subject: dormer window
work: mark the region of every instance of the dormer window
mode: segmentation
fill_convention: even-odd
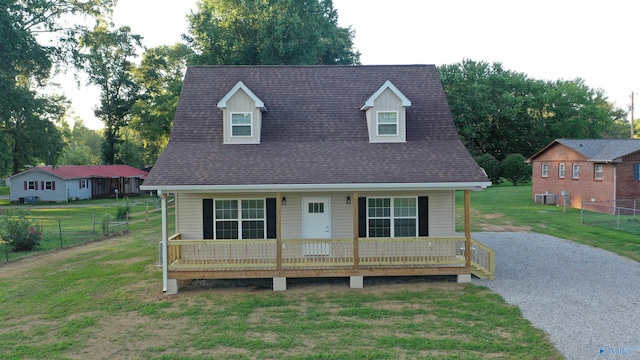
[[[397,88],[390,81],[386,81],[383,85],[374,92],[372,96],[367,99],[361,108],[361,110],[365,111],[370,142],[406,142],[406,108],[411,106],[411,101]]]
[[[253,133],[252,130],[252,113],[247,112],[243,113],[231,113],[231,137],[251,137]]]
[[[241,80],[218,102],[217,107],[223,111],[224,144],[260,144],[262,113],[267,110],[262,100],[255,95]]]
[[[377,136],[398,136],[398,111],[378,111],[377,114]]]

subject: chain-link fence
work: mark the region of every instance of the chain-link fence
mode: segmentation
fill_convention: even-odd
[[[600,227],[612,229],[640,235],[640,200],[620,200],[616,201],[605,201],[595,202],[583,201],[581,204],[581,222],[584,224],[594,225]]]

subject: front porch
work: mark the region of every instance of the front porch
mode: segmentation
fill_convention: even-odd
[[[468,274],[466,243],[466,237],[358,238],[356,243],[351,239],[306,239],[282,240],[280,248],[276,239],[254,240],[180,240],[180,234],[175,234],[168,239],[167,264],[169,279],[194,279],[280,277],[311,277],[449,275]],[[494,252],[471,238],[470,266],[472,274],[484,278],[493,278],[494,270]]]
[[[282,213],[285,203],[281,193],[275,193],[275,221],[274,238],[256,239],[201,239],[183,236],[177,228],[173,235],[169,235],[166,217],[163,222],[163,240],[160,244],[164,291],[168,293],[177,293],[177,281],[195,279],[274,278],[274,290],[286,290],[286,278],[307,277],[351,277],[352,287],[362,287],[362,278],[369,276],[408,276],[451,275],[458,276],[458,282],[469,282],[472,274],[482,278],[493,279],[495,256],[494,251],[471,238],[470,228],[470,191],[465,189],[464,236],[366,237],[362,237],[358,222],[359,207],[358,201],[346,202],[352,216],[351,237],[304,238],[289,238],[282,235]],[[163,212],[166,216],[167,195],[162,194]],[[358,193],[352,191],[350,199],[358,199]]]

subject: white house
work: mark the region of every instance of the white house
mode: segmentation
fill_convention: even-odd
[[[120,196],[127,196],[139,194],[141,184],[148,172],[126,165],[73,165],[71,166],[42,166],[34,167],[10,177],[10,202],[29,203],[42,201],[47,202],[61,202],[76,200],[96,198],[115,197],[117,192]]]
[[[457,275],[459,281],[470,281],[471,274],[492,278],[492,251],[470,237],[469,192],[491,186],[489,180],[459,140],[435,65],[399,66],[193,66],[187,70],[170,140],[142,187],[163,194],[163,290],[168,293],[178,292],[178,279],[273,277],[274,290],[285,290],[287,277],[350,277],[352,287],[361,287],[364,276]],[[465,190],[465,236],[458,236],[455,230],[455,190]],[[167,193],[175,195],[176,233],[167,234]]]

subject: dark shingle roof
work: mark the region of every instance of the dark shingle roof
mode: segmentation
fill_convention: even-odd
[[[156,187],[184,185],[323,184],[376,183],[401,183],[488,182],[486,177],[459,140],[435,65],[405,65],[401,66],[196,66],[188,67],[169,143],[145,182],[145,187]],[[359,107],[389,79],[413,104],[407,110],[407,143],[369,143],[365,113]],[[263,113],[261,144],[223,144],[222,111],[215,106],[238,81],[242,81],[263,101],[268,111]]]
[[[640,140],[630,139],[558,139],[557,142],[570,148],[582,154],[588,159],[592,161],[611,161],[638,151],[640,151]]]

